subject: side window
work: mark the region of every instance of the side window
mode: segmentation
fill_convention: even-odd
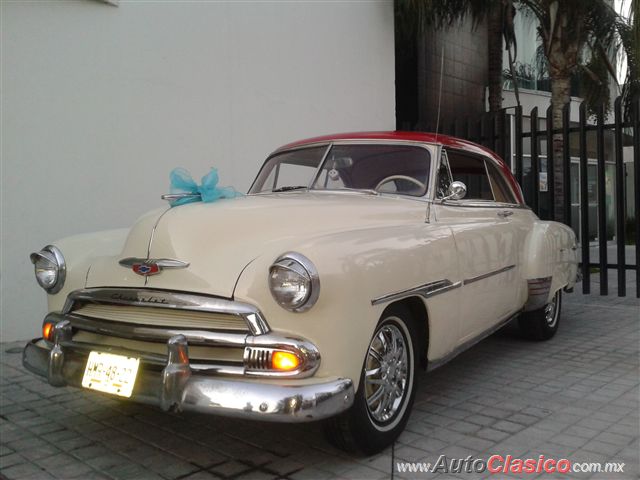
[[[499,202],[511,204],[516,204],[518,203],[512,191],[509,187],[503,175],[492,162],[486,162],[487,169],[493,192],[496,201]]]
[[[461,181],[467,186],[467,193],[464,199],[485,200],[494,200],[490,183],[484,161],[481,157],[459,153],[454,151],[449,151],[448,156],[451,173],[454,181]]]
[[[449,191],[449,187],[452,181],[451,174],[449,166],[446,152],[443,152],[441,158],[440,165],[438,170],[436,188],[436,198],[443,198],[448,195]]]

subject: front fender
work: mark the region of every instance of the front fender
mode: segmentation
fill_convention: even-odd
[[[376,326],[388,303],[372,305],[372,299],[433,281],[448,279],[455,282],[460,278],[455,245],[449,228],[424,224],[412,226],[375,228],[331,234],[305,241],[292,249],[310,258],[318,270],[321,287],[320,296],[315,306],[306,312],[292,313],[279,306],[272,297],[268,288],[268,269],[275,259],[285,251],[268,251],[248,265],[239,278],[234,294],[234,299],[254,304],[260,308],[272,329],[301,336],[310,340],[318,347],[322,358],[320,368],[316,375],[348,377],[357,387],[367,347]],[[441,357],[453,348],[458,335],[458,302],[448,295],[457,295],[458,289],[447,294],[431,298],[425,302],[429,318],[429,358]]]
[[[66,278],[63,288],[55,294],[48,294],[48,311],[60,311],[64,305],[67,296],[71,291],[85,287],[86,279],[92,260],[98,256],[109,255],[115,255],[122,249],[129,230],[125,228],[97,232],[66,237],[53,243],[61,251],[66,263]]]

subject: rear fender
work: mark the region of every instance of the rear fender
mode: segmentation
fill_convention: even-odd
[[[526,241],[524,250],[525,266],[523,270],[529,289],[527,302],[524,307],[525,311],[534,310],[543,306],[548,303],[555,292],[562,288],[572,289],[575,284],[578,262],[576,238],[573,230],[561,223],[546,221],[535,221]]]

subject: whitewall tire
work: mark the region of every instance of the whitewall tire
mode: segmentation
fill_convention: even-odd
[[[352,452],[357,451],[370,455],[379,452],[391,444],[402,432],[409,417],[415,394],[416,375],[418,354],[417,328],[409,310],[402,305],[392,305],[386,309],[377,325],[366,352],[361,377],[353,406],[342,414],[325,422],[325,431],[330,442],[339,448]]]

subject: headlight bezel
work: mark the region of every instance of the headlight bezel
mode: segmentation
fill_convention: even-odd
[[[34,272],[38,285],[42,288],[49,294],[54,294],[59,292],[63,288],[66,277],[66,263],[61,251],[55,245],[47,245],[38,252],[35,252],[30,255],[30,259],[34,267]],[[38,267],[37,263],[42,260],[47,261],[53,265],[56,273],[56,278],[53,284],[48,287],[42,284],[36,272]]]
[[[305,256],[296,252],[288,252],[279,256],[272,264],[269,268],[268,277],[268,284],[270,292],[275,301],[283,308],[292,312],[298,313],[307,311],[315,305],[320,295],[320,281],[317,269],[313,263]],[[283,269],[291,271],[302,277],[305,277],[309,284],[309,291],[302,302],[294,305],[285,303],[276,295],[272,286],[272,275],[275,269]]]

